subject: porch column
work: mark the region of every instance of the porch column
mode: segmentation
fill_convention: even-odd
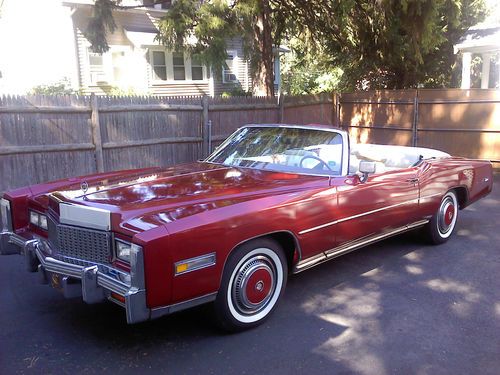
[[[491,54],[487,53],[483,53],[485,54],[482,54],[482,63],[481,84],[481,89],[487,89],[489,86],[489,80],[490,66]]]
[[[463,52],[462,57],[462,73],[461,88],[464,89],[470,89],[470,85],[471,63],[471,53],[469,52]]]

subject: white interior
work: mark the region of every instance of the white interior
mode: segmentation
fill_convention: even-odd
[[[411,167],[417,163],[422,156],[423,159],[451,157],[450,155],[444,152],[438,150],[426,148],[388,145],[368,144],[352,144],[350,154],[349,173],[357,173],[359,169],[359,161],[367,161],[376,162],[376,173],[382,173],[386,171]]]

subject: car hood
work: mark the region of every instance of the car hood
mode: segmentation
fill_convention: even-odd
[[[82,190],[82,181],[51,194],[61,201],[109,210],[112,214],[113,229],[130,235],[210,210],[231,205],[252,199],[304,189],[317,182],[328,180],[324,177],[231,167],[203,162],[198,162],[162,169],[152,169],[140,171],[128,171],[123,174],[116,174],[110,178],[89,181],[83,184],[86,191]]]

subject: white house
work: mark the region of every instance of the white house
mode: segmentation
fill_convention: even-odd
[[[144,7],[113,11],[117,27],[114,33],[108,36],[109,51],[101,55],[93,53],[84,33],[93,9],[93,0],[4,0],[0,15],[0,93],[24,93],[37,85],[55,83],[64,79],[68,80],[74,89],[86,93],[106,94],[119,92],[125,93],[161,95],[219,95],[225,91],[250,91],[252,87],[249,63],[244,57],[242,44],[239,39],[227,40],[227,59],[223,69],[216,71],[205,66],[195,57],[182,52],[168,51],[155,40],[157,31],[156,22],[168,11],[169,3],[153,4],[154,0],[124,0],[121,4]],[[279,86],[279,58],[275,58],[275,85]],[[276,56],[283,50],[277,48]]]
[[[455,53],[461,52],[462,58],[462,66],[461,89],[467,89],[471,88],[471,64],[473,55],[480,55],[482,64],[481,69],[481,89],[494,88],[500,87],[500,63],[498,63],[500,51],[500,25],[478,25],[471,27],[454,47]],[[494,57],[497,64],[491,64]],[[498,70],[494,73],[492,68]]]

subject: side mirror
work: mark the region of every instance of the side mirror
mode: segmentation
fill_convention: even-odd
[[[376,162],[362,161],[360,161],[359,166],[359,170],[363,175],[361,179],[361,182],[366,182],[367,178],[368,178],[369,174],[372,174],[376,172]]]

